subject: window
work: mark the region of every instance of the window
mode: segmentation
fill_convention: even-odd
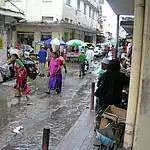
[[[93,8],[93,12],[92,17],[94,20],[95,16],[95,10]]]
[[[32,48],[33,44],[32,46],[34,39],[34,33],[32,32],[17,32],[17,41],[18,43],[30,45]]]
[[[70,6],[71,4],[71,0],[66,0],[66,4]]]
[[[89,17],[91,17],[91,7],[89,7]]]
[[[104,0],[100,0],[100,4],[104,4]]]
[[[86,14],[86,4],[84,2],[84,14]]]
[[[54,18],[55,17],[43,16],[42,17],[42,22],[49,22],[47,23],[53,22]]]
[[[80,10],[80,0],[77,0],[77,9]]]

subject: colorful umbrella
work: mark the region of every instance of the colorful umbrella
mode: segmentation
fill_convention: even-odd
[[[75,40],[71,40],[66,43],[68,46],[81,46],[84,42],[81,41],[81,40],[73,39]]]
[[[108,45],[113,44],[111,45],[116,45],[117,41],[113,39],[111,40],[107,40],[104,42]]]
[[[51,38],[49,39],[45,41],[44,40],[44,45],[50,45],[52,39]]]
[[[60,43],[59,39],[55,38],[56,39],[52,39],[50,43],[52,45],[60,45]]]
[[[66,45],[65,41],[61,40],[60,41],[60,45]]]
[[[112,45],[116,45],[117,43],[117,41],[113,39],[111,40],[110,41]]]
[[[88,45],[84,42],[82,42],[82,46],[84,46],[84,47]]]

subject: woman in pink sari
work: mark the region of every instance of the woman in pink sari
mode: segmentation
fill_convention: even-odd
[[[49,91],[46,93],[50,94],[50,90],[56,90],[57,94],[61,93],[62,81],[62,74],[61,67],[61,63],[60,59],[57,58],[59,57],[57,53],[52,53],[52,56],[50,60],[49,71],[50,76],[49,85]]]

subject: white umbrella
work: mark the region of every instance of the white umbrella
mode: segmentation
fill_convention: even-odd
[[[60,40],[56,38],[55,38],[51,40],[50,44],[53,45],[60,45]]]

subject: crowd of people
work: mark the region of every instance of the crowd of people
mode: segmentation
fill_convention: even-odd
[[[129,84],[129,80],[128,79],[125,75],[120,72],[120,62],[117,60],[111,60],[107,58],[109,56],[105,56],[101,62],[101,69],[98,74],[99,74],[96,94],[97,100],[97,106],[95,107],[99,108],[102,103],[105,104],[115,104],[121,101],[121,91],[124,85],[128,85]],[[43,45],[42,45],[37,55],[38,57],[38,63],[39,69],[36,68],[37,74],[35,72],[34,75],[29,75],[34,77],[34,80],[38,74],[41,78],[45,76],[49,77],[48,90],[46,93],[49,94],[51,90],[56,91],[57,94],[60,94],[62,90],[62,70],[63,66],[67,74],[67,70],[65,60],[64,51],[59,49],[60,50],[54,51],[51,46],[49,48]],[[27,83],[27,81],[30,71],[31,70],[27,68],[27,66],[24,62],[17,54],[13,54],[11,57],[11,61],[13,62],[16,76],[16,82],[15,89],[17,90],[16,95],[16,97],[21,97],[23,93],[24,94],[26,95],[27,99],[28,99],[30,91],[30,87]],[[80,52],[78,56],[79,68],[79,77],[84,77],[86,73],[91,73],[93,69],[94,58],[94,54],[93,47],[89,47],[86,51],[83,48]],[[25,59],[29,57],[29,55],[25,53]],[[46,64],[48,68],[48,72],[45,71],[46,66]]]
[[[62,67],[64,67],[65,71],[65,73],[67,73],[67,69],[66,67],[65,60],[63,57],[63,53],[60,53],[60,51],[53,51],[52,48],[47,48],[46,46],[42,45],[37,55],[38,61],[38,68],[36,62],[30,58],[29,53],[27,52],[24,53],[24,57],[20,57],[19,54],[14,51],[11,55],[11,56],[8,63],[13,64],[14,71],[16,79],[16,83],[14,87],[16,90],[15,98],[17,96],[20,102],[22,95],[25,95],[26,99],[29,100],[29,95],[31,90],[29,85],[27,81],[29,77],[30,78],[34,80],[37,76],[38,74],[40,77],[44,77],[46,74],[49,78],[48,89],[49,90],[45,93],[50,94],[50,90],[54,90],[58,93],[57,94],[61,93],[62,83]],[[48,72],[46,73],[46,65],[48,65]]]

